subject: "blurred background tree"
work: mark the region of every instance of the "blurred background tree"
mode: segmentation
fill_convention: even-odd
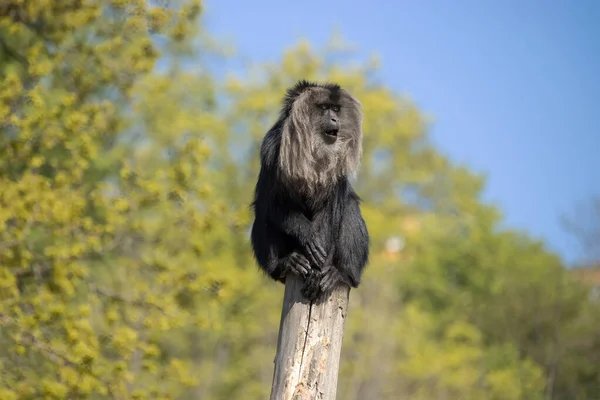
[[[356,185],[372,238],[372,258],[362,287],[352,292],[341,363],[338,399],[596,399],[600,390],[600,308],[555,256],[522,233],[499,229],[500,211],[480,200],[485,178],[449,161],[428,139],[428,121],[414,105],[379,82],[376,61],[356,62],[355,55],[338,43],[317,50],[304,41],[284,53],[281,60],[222,78],[215,70],[213,60],[228,61],[220,46],[202,28],[200,2],[183,0],[170,2],[69,0],[60,2],[3,2],[0,6],[0,366],[0,399],[73,398],[121,399],[140,398],[262,399],[269,395],[283,288],[259,274],[247,242],[251,218],[249,207],[258,168],[258,150],[262,137],[275,120],[284,90],[298,79],[337,81],[364,104],[364,158]]]

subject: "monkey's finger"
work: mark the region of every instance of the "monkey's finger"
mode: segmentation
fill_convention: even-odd
[[[290,256],[290,258],[296,262],[305,264],[308,261],[305,256],[300,253],[296,252],[293,252]]]
[[[320,291],[325,294],[329,294],[331,292],[330,287],[330,285],[323,285],[320,287]]]
[[[306,276],[308,273],[308,268],[299,263],[295,263],[297,264],[294,264],[294,268],[298,275]]]
[[[321,280],[320,284],[320,288],[325,292],[327,292],[329,287],[334,279],[333,275],[332,274],[328,274]]]
[[[322,279],[326,274],[328,274],[329,273],[331,268],[333,267],[332,264],[324,264],[321,269],[320,271],[320,275]]]
[[[337,279],[333,278],[332,278],[327,281],[322,289],[325,292],[330,292],[335,287],[337,283]]]
[[[324,262],[327,255],[322,245],[317,240],[310,243],[311,250],[313,251],[316,256]]]
[[[319,261],[311,251],[311,250],[308,246],[306,250],[307,256],[308,260],[309,258],[310,263],[317,267],[320,265]]]
[[[325,292],[332,290],[337,284],[339,282],[340,278],[339,274],[335,270],[331,270],[329,274],[321,281],[321,289]]]
[[[291,260],[292,268],[296,270],[298,274],[304,275],[308,274],[308,273],[310,269],[310,264],[308,260],[300,254],[294,253],[291,258]]]
[[[296,267],[303,275],[307,275],[308,274],[310,269],[310,265],[308,262],[299,261],[296,263]]]
[[[328,293],[332,291],[336,286],[338,282],[338,280],[336,279],[332,279],[326,283],[328,284],[323,288],[321,290],[324,292]]]
[[[316,250],[319,254],[323,260],[324,261],[327,256],[327,254],[323,247],[318,243],[316,243],[315,246]]]
[[[309,273],[308,272],[304,267],[298,266],[297,265],[296,270],[297,275],[304,276],[305,276]]]
[[[308,269],[310,270],[311,268],[311,264],[309,260],[305,257],[301,255],[300,257],[301,257],[302,264]]]
[[[316,265],[320,266],[324,263],[325,259],[325,256],[319,251],[318,247],[311,243],[308,247],[311,258],[313,258]]]
[[[310,260],[310,262],[314,264],[318,264],[318,261],[316,257],[312,248],[311,244],[309,244],[306,246],[306,250],[307,256]]]

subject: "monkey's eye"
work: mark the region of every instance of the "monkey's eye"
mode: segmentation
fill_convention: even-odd
[[[320,104],[318,107],[322,110],[326,110],[328,108],[326,104]]]
[[[340,107],[338,106],[333,106],[332,109],[334,112],[338,112],[340,111]]]

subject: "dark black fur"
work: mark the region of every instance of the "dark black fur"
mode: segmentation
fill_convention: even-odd
[[[305,277],[304,295],[311,300],[328,293],[341,281],[353,287],[358,287],[369,256],[369,235],[359,207],[359,199],[346,176],[337,177],[332,183],[311,192],[302,189],[297,182],[288,182],[280,170],[279,163],[283,124],[290,115],[294,102],[307,88],[326,88],[334,102],[340,95],[340,86],[333,84],[322,85],[301,81],[287,92],[279,119],[265,136],[261,148],[261,168],[255,190],[255,196],[252,205],[255,215],[251,233],[251,240],[255,256],[260,267],[273,279],[284,283],[287,273],[296,273]]]

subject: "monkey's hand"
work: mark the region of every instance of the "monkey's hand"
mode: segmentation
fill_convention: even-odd
[[[320,241],[316,235],[312,235],[312,237],[307,239],[303,240],[302,247],[303,247],[310,262],[314,267],[320,268],[324,263],[327,255]]]
[[[293,273],[300,276],[306,276],[311,269],[310,263],[305,256],[297,252],[293,252],[284,259],[282,272],[285,276],[289,272]]]
[[[319,290],[324,294],[331,292],[337,285],[339,283],[344,281],[343,277],[335,266],[329,264],[325,267],[324,267],[320,275]]]
[[[313,266],[318,268],[322,266],[325,261],[327,255],[323,247],[323,242],[313,223],[302,213],[295,211],[285,210],[283,206],[272,205],[269,212],[267,214],[272,224],[276,227],[283,233],[295,239],[302,249],[306,256]]]

